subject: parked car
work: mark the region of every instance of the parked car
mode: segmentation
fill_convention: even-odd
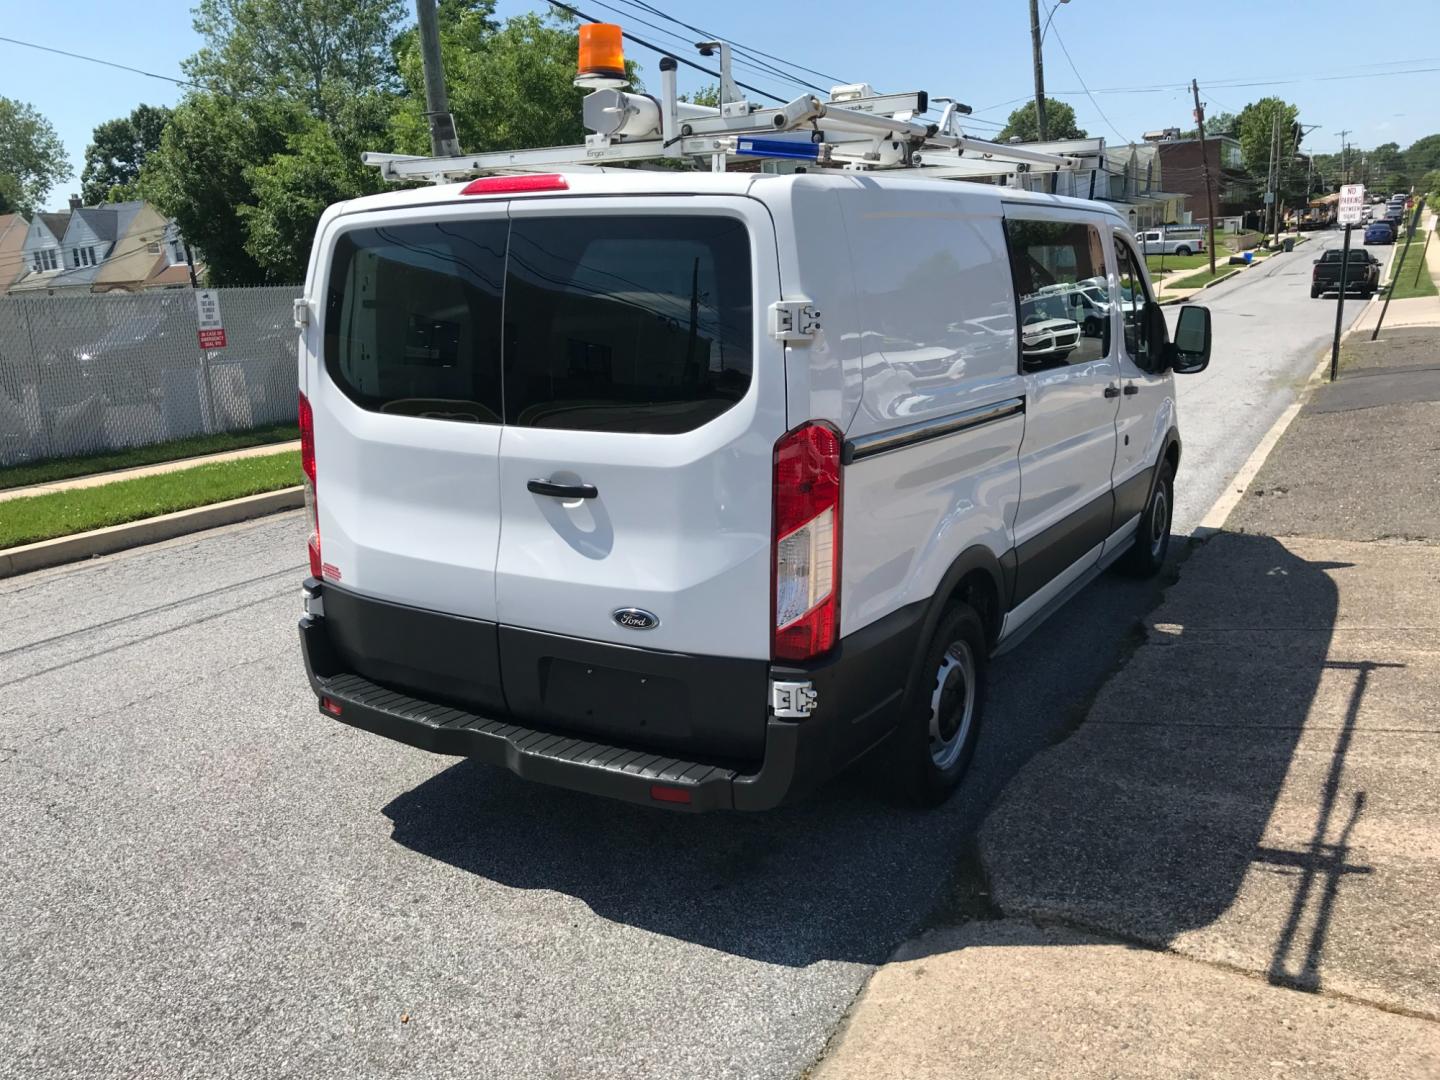
[[[1181,448],[1172,375],[1205,370],[1212,345],[1208,310],[1183,307],[1172,343],[1133,236],[1110,205],[994,187],[879,175],[616,172],[498,178],[383,194],[333,206],[322,216],[300,305],[299,413],[311,532],[300,644],[322,716],[438,753],[472,756],[537,781],[675,810],[764,809],[797,797],[868,752],[890,754],[888,773],[908,800],[933,805],[961,782],[981,730],[988,663],[1110,564],[1151,576],[1165,563]],[[1033,371],[1023,312],[1059,323],[1042,288],[1094,280],[1120,284],[1101,337],[1075,336],[1072,352]],[[919,380],[890,354],[924,347],[963,359]]]
[[[1395,236],[1395,229],[1388,221],[1373,222],[1365,227],[1363,237],[1363,243],[1367,245],[1372,244],[1393,244]]]
[[[1185,226],[1162,229],[1149,229],[1135,233],[1144,257],[1162,254],[1184,256],[1205,251],[1205,230],[1197,226]]]
[[[1063,317],[1078,324],[1083,335],[1089,337],[1100,337],[1104,327],[1109,321],[1110,307],[1106,291],[1109,285],[1102,279],[1092,279],[1084,281],[1046,286],[1040,290],[1042,296],[1057,296],[1063,306]]]
[[[1347,294],[1356,294],[1368,299],[1378,290],[1381,266],[1380,260],[1368,251],[1352,248],[1349,252],[1348,269],[1342,258],[1344,252],[1339,249],[1326,250],[1319,259],[1314,260],[1310,290],[1310,298],[1316,298],[1327,292],[1335,293],[1340,289],[1341,270],[1345,267],[1345,289]],[[1383,227],[1372,224],[1367,230],[1367,244],[1369,230]]]

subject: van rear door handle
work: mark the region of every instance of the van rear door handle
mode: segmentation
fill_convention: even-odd
[[[562,484],[554,483],[546,479],[532,479],[527,482],[527,487],[530,492],[541,495],[565,499],[589,499],[598,497],[598,491],[595,486],[588,484]]]
[[[1120,396],[1120,388],[1117,386],[1111,385],[1104,388],[1104,398],[1111,398]]]
[[[1123,393],[1128,396],[1132,396],[1139,393],[1139,387],[1133,383],[1127,383],[1123,389]]]

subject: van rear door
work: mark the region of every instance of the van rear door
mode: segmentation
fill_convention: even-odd
[[[742,198],[690,197],[526,199],[513,201],[505,293],[505,426],[500,448],[499,487],[502,520],[495,581],[505,692],[514,711],[579,729],[745,757],[762,746],[771,633],[771,493],[774,444],[786,431],[783,347],[766,333],[764,313],[781,296],[773,224],[760,203]],[[713,721],[744,730],[710,730]],[[722,697],[729,717],[714,715]]]
[[[500,706],[494,574],[499,532],[498,454],[501,437],[501,317],[507,220],[505,202],[450,207],[427,206],[337,217],[322,242],[330,257],[317,286],[320,346],[311,352],[305,384],[315,424],[318,522],[327,587],[340,591],[326,612],[356,670],[378,681],[464,700],[477,706]],[[459,620],[428,620],[414,610],[465,617]],[[444,659],[464,655],[463,673]],[[436,627],[435,641],[427,640],[427,627]]]

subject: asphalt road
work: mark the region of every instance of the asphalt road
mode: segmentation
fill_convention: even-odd
[[[302,674],[295,635],[304,547],[302,516],[291,514],[0,584],[0,1015],[0,1076],[793,1077],[815,1058],[869,972],[940,902],[986,808],[1019,767],[1082,720],[1089,699],[1131,643],[1159,587],[1106,576],[994,667],[988,719],[968,786],[942,810],[924,815],[893,808],[869,776],[845,777],[801,806],[762,816],[669,814],[520,783],[507,773],[415,751],[336,724],[318,713]],[[1181,385],[1185,448],[1178,527],[1190,529],[1313,365],[1331,304],[1309,300],[1303,281],[1314,245],[1207,295],[1216,313],[1217,345],[1211,372]]]
[[[1175,529],[1183,533],[1193,530],[1317,366],[1333,339],[1336,297],[1310,299],[1308,286],[1313,261],[1325,249],[1342,245],[1344,233],[1337,229],[1309,233],[1310,240],[1288,254],[1279,254],[1192,298],[1212,311],[1213,348],[1211,366],[1201,375],[1175,378],[1183,444],[1182,465],[1176,485]],[[1348,328],[1367,303],[1353,296],[1345,301],[1342,324]],[[1383,260],[1389,260],[1393,248],[1371,248]],[[1172,332],[1180,307],[1167,308]],[[1358,229],[1352,236],[1352,246],[1359,246],[1363,237]]]

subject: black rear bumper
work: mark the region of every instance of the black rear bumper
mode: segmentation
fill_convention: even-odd
[[[811,679],[820,700],[815,712],[801,721],[765,716],[764,701],[756,703],[765,729],[759,760],[741,761],[685,752],[675,746],[612,738],[514,715],[508,706],[426,700],[415,687],[404,689],[357,674],[347,649],[338,648],[326,617],[302,617],[299,630],[307,674],[323,714],[347,724],[430,752],[469,757],[506,768],[522,778],[584,792],[678,810],[765,810],[793,800],[829,778],[891,730],[902,698],[895,674],[905,668],[897,661],[913,652],[919,613],[843,640],[835,654],[815,666],[775,669],[778,679]],[[310,581],[306,588],[319,594],[318,583]]]

